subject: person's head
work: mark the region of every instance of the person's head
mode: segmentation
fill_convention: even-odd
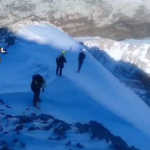
[[[62,55],[65,55],[67,53],[64,51],[62,51]]]
[[[81,52],[85,53],[86,49],[83,48],[81,51]]]

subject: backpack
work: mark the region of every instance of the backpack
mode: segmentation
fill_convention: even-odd
[[[37,75],[33,75],[32,78],[33,82],[37,83],[35,84],[41,87],[43,83],[44,79],[43,78],[40,74],[35,74]]]
[[[59,55],[58,57],[57,55],[56,62],[57,63],[58,63],[60,59],[61,55]]]

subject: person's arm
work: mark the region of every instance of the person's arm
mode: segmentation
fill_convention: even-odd
[[[66,63],[67,62],[65,56],[64,59],[64,63]]]
[[[43,93],[46,86],[46,81],[47,80],[43,79],[44,80],[42,86],[42,91]]]

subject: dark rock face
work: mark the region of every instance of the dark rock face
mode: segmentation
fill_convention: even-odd
[[[76,146],[80,149],[85,148],[79,143],[77,143]]]
[[[33,122],[33,118],[28,116],[18,116],[19,120],[21,124],[25,123],[29,123]]]
[[[126,142],[121,139],[120,137],[116,136],[116,137],[112,139],[112,141],[114,145],[116,148],[116,149],[120,150],[121,149],[125,150],[123,149],[129,149],[129,148]],[[132,148],[131,147],[131,149],[132,149]]]
[[[41,114],[33,118],[37,120],[38,119],[42,120],[43,121],[48,121],[50,119],[55,119],[51,116],[46,114]]]
[[[6,114],[5,118],[10,119],[8,118],[13,118],[13,116],[8,114]]]
[[[0,99],[0,104],[5,105],[4,101]]]
[[[53,127],[50,125],[46,125],[48,126],[43,127],[43,130],[48,131]]]
[[[78,122],[77,124],[76,122],[76,127],[77,127],[80,134],[85,133],[87,133],[89,130],[90,126],[87,124],[82,124]]]
[[[134,38],[141,38],[146,37],[150,35],[150,28],[149,24],[150,22],[149,16],[150,14],[148,5],[150,4],[148,0],[143,0],[145,1],[140,0],[137,2],[136,0],[130,1],[123,1],[117,0],[114,2],[107,0],[81,0],[83,1],[75,0],[70,1],[66,0],[53,1],[55,0],[36,0],[38,1],[30,0],[26,0],[22,1],[18,0],[10,0],[12,1],[7,0],[3,1],[1,0],[0,11],[1,11],[0,16],[0,26],[5,26],[12,23],[22,20],[27,19],[25,20],[40,21],[47,21],[58,26],[61,26],[63,30],[64,30],[73,36],[98,36],[107,38],[111,38],[121,40],[119,39]]]
[[[113,138],[113,135],[109,132],[111,131],[109,131],[102,125],[94,121],[91,121],[89,122],[92,133],[91,139],[92,138],[104,139],[108,140]]]
[[[30,127],[29,126],[28,131],[40,130],[40,128],[38,127],[32,127],[34,126]]]
[[[23,129],[23,125],[18,125],[17,127],[16,125],[15,131],[19,131]]]
[[[12,150],[12,149],[6,146],[5,146],[0,149],[1,150]]]
[[[20,131],[26,130],[29,132],[33,132],[36,130],[52,131],[52,135],[51,136],[55,135],[55,138],[49,137],[46,138],[51,141],[56,141],[67,140],[64,144],[70,149],[73,147],[75,147],[79,149],[82,149],[87,148],[79,141],[75,143],[73,142],[75,141],[68,141],[68,132],[76,134],[78,134],[74,131],[77,129],[81,135],[85,133],[90,136],[91,136],[91,140],[97,139],[102,140],[106,140],[107,144],[110,140],[112,144],[113,145],[110,145],[113,149],[118,150],[139,150],[134,147],[129,147],[127,144],[121,137],[115,136],[107,129],[101,124],[95,121],[90,121],[90,122],[86,124],[76,123],[75,125],[71,125],[61,120],[56,119],[49,115],[45,114],[43,114],[32,116],[32,113],[31,116],[11,116],[11,118],[8,114],[6,118],[5,116],[6,121],[8,116],[10,120],[10,121],[14,119],[19,119],[21,124],[16,123],[16,126],[12,127],[15,129],[9,131],[7,134],[12,134],[14,131],[18,135],[22,134],[22,132]],[[3,147],[2,149],[7,150],[7,148],[10,149],[7,146],[7,143],[19,144],[22,148],[26,147],[27,143],[23,143],[25,142],[19,140],[19,138],[13,137],[15,138],[10,141],[9,139],[5,141],[2,138],[0,141],[0,146],[4,146]],[[38,122],[38,126],[36,123],[34,122]],[[29,127],[28,125],[30,124],[31,126]],[[41,124],[40,128],[39,125],[39,124]],[[49,119],[51,119],[50,121],[49,123]],[[5,132],[5,128],[4,126],[4,130]],[[8,129],[8,124],[7,127]],[[44,120],[44,124],[43,122]]]
[[[62,122],[58,128],[57,126],[54,130],[54,133],[62,137],[65,137],[66,130],[67,132],[70,128],[71,129],[70,125],[64,122]]]
[[[79,131],[82,130],[80,131],[85,131],[83,127],[87,127],[88,125],[88,131],[87,129],[86,134],[87,132],[91,133],[91,138],[94,139],[98,138],[99,140],[103,140],[104,138],[107,142],[111,141],[112,143],[113,148],[115,148],[115,150],[132,150],[132,149],[134,150],[134,147],[129,147],[125,141],[120,137],[119,136],[115,136],[107,129],[101,124],[95,121],[90,121],[89,124],[85,124],[77,123],[77,125],[76,125]],[[76,146],[81,149],[82,148],[83,148],[82,144],[81,146],[80,143],[76,143],[78,144]]]

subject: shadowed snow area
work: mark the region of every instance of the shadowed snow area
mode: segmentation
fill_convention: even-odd
[[[3,55],[3,61],[1,64],[1,75],[0,73],[1,83],[0,98],[13,108],[4,110],[9,114],[17,115],[23,112],[28,105],[32,104],[32,93],[30,89],[30,84],[33,73],[39,73],[45,77],[47,81],[47,87],[44,93],[41,94],[42,103],[40,105],[41,109],[39,113],[49,114],[68,123],[78,122],[85,123],[91,120],[97,121],[101,123],[115,135],[121,136],[129,145],[133,145],[143,150],[147,150],[150,145],[149,143],[150,139],[150,117],[146,117],[150,114],[150,108],[133,92],[124,85],[117,79],[96,60],[93,57],[90,53],[86,52],[86,59],[80,74],[77,73],[77,69],[78,63],[77,59],[81,46],[79,43],[63,32],[53,27],[40,24],[30,26],[24,26],[17,32],[18,40],[15,45],[10,48],[8,55]],[[66,56],[67,62],[63,71],[63,77],[56,77],[55,72],[56,66],[55,59],[63,50],[67,51]]]
[[[132,90],[149,106],[150,106],[150,98],[149,100],[150,94],[149,86],[150,84],[150,65],[149,67],[150,61],[150,41],[149,39],[137,40],[130,39],[121,41],[117,41],[95,37],[95,38],[90,37],[88,38],[77,38],[78,41],[82,42],[86,46],[88,50],[96,60],[97,60],[107,69],[123,83]]]

